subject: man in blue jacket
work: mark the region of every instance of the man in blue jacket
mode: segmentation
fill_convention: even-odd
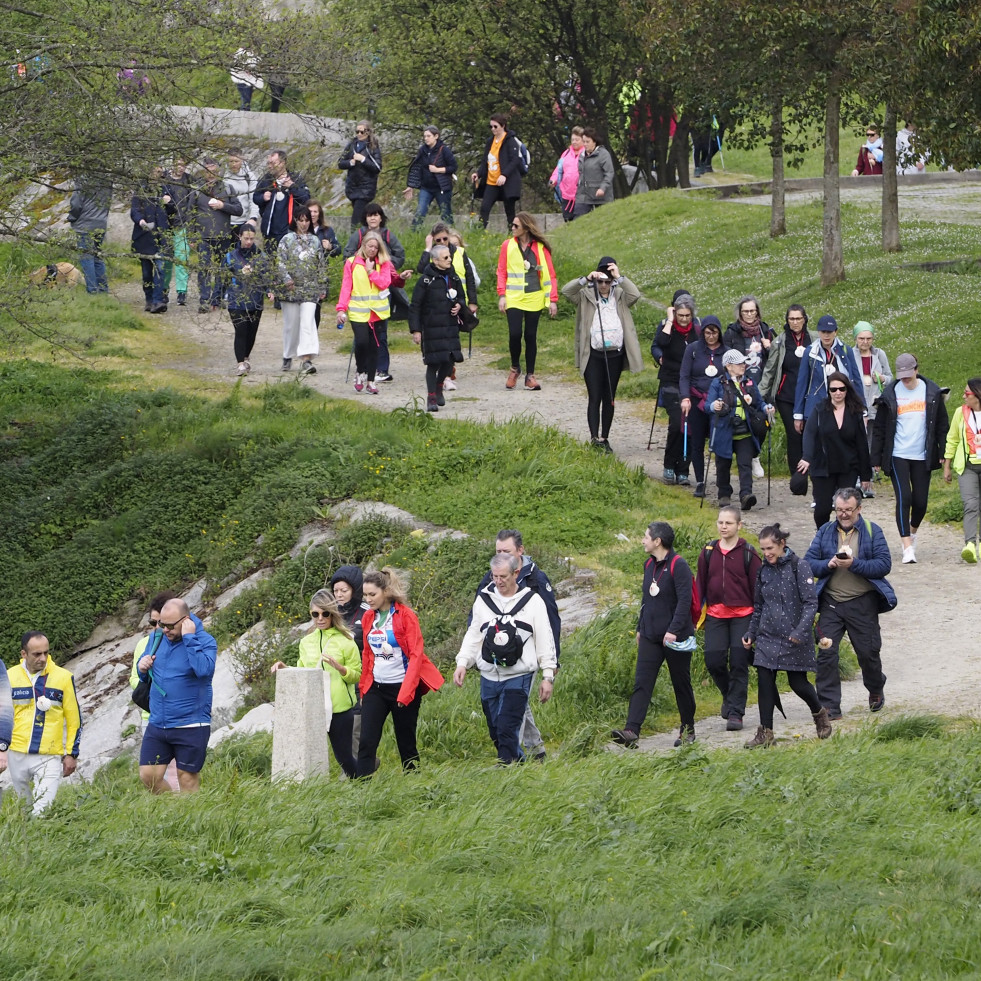
[[[216,666],[217,644],[214,638],[204,630],[200,619],[191,613],[183,599],[172,599],[165,604],[160,614],[160,633],[151,637],[145,654],[137,664],[141,680],[151,677],[150,716],[145,729],[140,755],[140,777],[145,786],[154,793],[165,793],[174,790],[164,778],[170,760],[175,760],[180,792],[197,791],[209,741],[213,692],[212,681]]]
[[[808,347],[798,374],[794,405],[795,430],[799,433],[803,433],[806,420],[818,404],[829,397],[827,390],[827,376],[836,371],[847,375],[860,398],[864,401],[864,386],[851,350],[837,336],[838,326],[834,317],[825,314],[818,323],[819,338]]]
[[[839,643],[846,630],[862,670],[863,682],[868,691],[870,712],[879,712],[883,706],[885,676],[882,671],[879,614],[895,609],[897,597],[885,577],[891,571],[891,555],[882,528],[862,517],[862,491],[854,487],[838,489],[834,500],[836,519],[825,523],[817,532],[804,558],[812,568],[819,597],[817,631],[820,638],[817,656],[817,691],[822,707],[827,707],[830,719],[841,719],[841,687],[839,671]]]

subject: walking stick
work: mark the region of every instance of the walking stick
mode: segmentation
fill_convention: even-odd
[[[659,379],[659,383],[655,399],[655,404],[647,447],[648,452],[651,448],[656,418],[660,398],[661,388],[661,383]]]
[[[467,356],[469,360],[472,355],[472,345],[473,331],[471,330],[468,337],[468,354]]]
[[[767,506],[769,507],[771,503],[771,474],[772,428],[772,418],[768,420],[767,429]]]
[[[688,415],[686,414],[684,418],[683,431],[683,458],[686,463],[688,462]]]
[[[348,363],[347,370],[345,378],[345,384],[347,384],[349,380],[350,370],[354,355],[354,342],[352,339],[352,345]]]
[[[706,462],[705,470],[704,474],[705,488],[707,491],[709,475],[713,453],[710,442],[709,449],[708,458]],[[703,493],[703,497],[700,500],[699,508],[701,509],[704,505],[705,496]]]

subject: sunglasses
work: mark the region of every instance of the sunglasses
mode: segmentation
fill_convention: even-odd
[[[325,618],[329,618],[331,614],[330,613],[318,610],[311,610],[310,613],[311,618],[316,619]]]
[[[362,128],[358,128],[357,130],[356,128],[356,134],[361,135],[365,135],[367,132],[367,130]]]
[[[509,226],[513,229],[519,229],[523,226],[518,222],[514,222]]]
[[[179,619],[179,620],[172,623],[166,623],[161,620],[157,624],[162,628],[166,630],[174,629],[187,618],[186,616]]]
[[[829,392],[833,393],[840,392],[845,392],[848,390],[843,386],[829,386]]]
[[[869,131],[865,134],[870,138],[875,137],[879,134],[873,131]]]
[[[158,626],[160,620],[156,619],[150,618],[148,622],[150,627],[155,628]]]
[[[448,237],[438,237],[433,239],[434,244],[448,244],[449,242]]]

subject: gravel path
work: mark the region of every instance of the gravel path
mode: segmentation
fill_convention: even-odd
[[[880,482],[875,500],[865,502],[864,515],[882,526],[892,549],[894,565],[890,578],[900,600],[896,611],[881,617],[886,704],[878,719],[916,711],[977,716],[981,705],[981,653],[970,618],[981,595],[981,566],[968,566],[960,561],[961,529],[924,523],[919,532],[916,565],[903,566],[894,520],[891,488]],[[458,391],[446,394],[447,404],[435,417],[484,421],[526,417],[557,428],[578,439],[587,440],[584,386],[539,375],[543,391],[505,390],[505,373],[488,363],[497,359],[475,350],[473,358],[458,366]],[[348,358],[335,350],[350,334],[336,331],[328,314],[323,321],[317,374],[298,381],[296,372],[281,372],[281,314],[270,306],[264,314],[246,386],[288,382],[305,384],[329,396],[359,401],[367,408],[385,411],[408,404],[415,397],[425,403],[424,369],[418,352],[392,355],[394,381],[380,386],[380,395],[357,394],[345,379]],[[199,315],[191,304],[184,308],[172,306],[167,314],[154,318],[161,326],[198,345],[198,353],[179,366],[216,380],[236,381],[231,326],[226,313]],[[652,450],[646,450],[651,420],[650,404],[621,403],[610,438],[618,458],[643,468],[652,479],[660,477],[664,430],[660,413]],[[801,555],[815,532],[807,500],[791,496],[785,480],[773,480],[770,506],[766,507],[766,478],[756,484],[761,506],[746,514],[746,526],[754,532],[775,520],[790,531],[790,544]],[[708,718],[697,723],[698,739],[705,744],[736,747],[752,734],[758,719],[752,706],[746,716],[747,731],[727,734],[722,719]],[[776,718],[777,737],[814,736],[813,724],[805,705],[789,692],[782,697],[789,719]],[[844,726],[856,726],[868,719],[867,694],[859,679],[843,684]],[[655,750],[671,748],[674,732],[642,738],[641,748]],[[142,308],[142,295],[135,285],[120,288],[119,297]],[[501,320],[496,313],[483,322],[478,331],[502,330]],[[393,331],[405,331],[405,324],[393,326]],[[668,684],[665,672],[658,684]],[[635,529],[638,542],[644,529]]]

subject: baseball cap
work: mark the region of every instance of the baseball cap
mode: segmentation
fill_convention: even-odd
[[[829,315],[825,315],[820,318],[817,326],[817,330],[823,332],[832,332],[838,330],[838,325],[834,317]]]
[[[907,378],[912,378],[916,376],[916,370],[918,366],[916,359],[912,354],[904,353],[898,356],[895,363],[896,372],[895,370],[896,377],[900,379]]]

